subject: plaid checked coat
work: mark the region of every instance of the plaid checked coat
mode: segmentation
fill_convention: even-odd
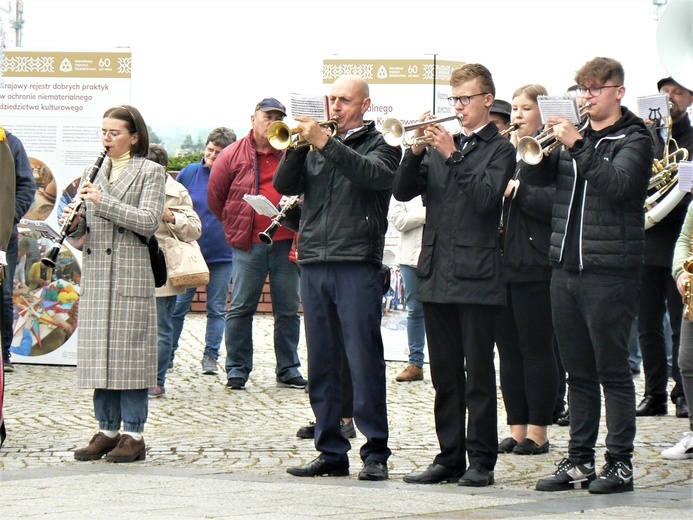
[[[142,389],[156,385],[157,357],[157,317],[154,280],[147,248],[132,231],[147,237],[154,234],[162,218],[165,198],[165,174],[162,166],[140,157],[133,157],[111,186],[108,181],[112,164],[110,158],[106,158],[95,180],[103,192],[98,205],[86,201],[86,218],[81,218],[78,227],[70,238],[78,238],[86,233],[87,237],[82,252],[82,273],[79,312],[77,354],[78,384],[80,388],[122,389]]]

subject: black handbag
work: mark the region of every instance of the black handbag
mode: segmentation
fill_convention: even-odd
[[[147,245],[154,277],[155,285],[156,288],[163,287],[166,283],[168,277],[165,256],[163,251],[159,246],[158,241],[155,235],[153,235],[147,239],[142,235],[135,233],[135,234],[143,244]]]

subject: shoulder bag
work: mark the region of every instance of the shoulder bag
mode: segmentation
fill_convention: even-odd
[[[166,259],[163,252],[159,246],[158,242],[155,235],[153,235],[148,239],[139,234],[135,233],[135,234],[143,244],[147,245],[148,249],[155,282],[155,287],[158,288],[162,287],[166,284],[167,276],[167,268]]]
[[[172,286],[178,288],[195,288],[209,283],[209,270],[200,249],[197,241],[184,242],[179,240],[167,222],[171,236],[166,238],[164,244],[164,251],[166,258],[166,262],[168,269],[168,278]]]

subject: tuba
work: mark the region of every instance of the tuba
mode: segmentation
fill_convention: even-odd
[[[688,0],[670,0],[659,19],[656,38],[659,60],[670,76],[683,85],[693,85],[693,70],[690,66],[693,55],[691,42],[690,21],[693,17],[693,3]],[[669,153],[663,159],[654,161],[649,194],[644,204],[645,218],[645,229],[649,229],[667,216],[687,193],[675,188],[678,182],[678,162],[688,160],[688,150],[678,147],[676,141],[670,138],[671,119],[667,117],[668,137],[665,141],[664,153]],[[669,154],[671,142],[675,146]]]

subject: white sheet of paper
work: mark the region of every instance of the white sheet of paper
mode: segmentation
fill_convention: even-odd
[[[6,253],[5,251],[0,251],[0,265],[3,266],[7,266]]]
[[[580,124],[580,117],[576,99],[574,98],[568,98],[561,96],[539,96],[537,100],[541,116],[542,123],[546,124],[546,120],[551,117],[561,117],[566,119],[574,125]]]
[[[665,94],[642,96],[637,98],[638,114],[644,120],[649,120],[651,121],[664,119],[669,117],[670,113],[669,114],[668,96]]]
[[[247,202],[254,208],[256,212],[267,217],[272,218],[276,216],[279,212],[272,202],[263,195],[256,195],[244,194],[243,199]]]
[[[35,220],[21,219],[19,224],[35,232],[40,234],[42,236],[54,241],[59,240],[61,237],[60,233],[50,226],[49,224],[42,220]]]
[[[693,185],[693,162],[689,161],[678,161],[678,190],[686,192],[691,192]]]

